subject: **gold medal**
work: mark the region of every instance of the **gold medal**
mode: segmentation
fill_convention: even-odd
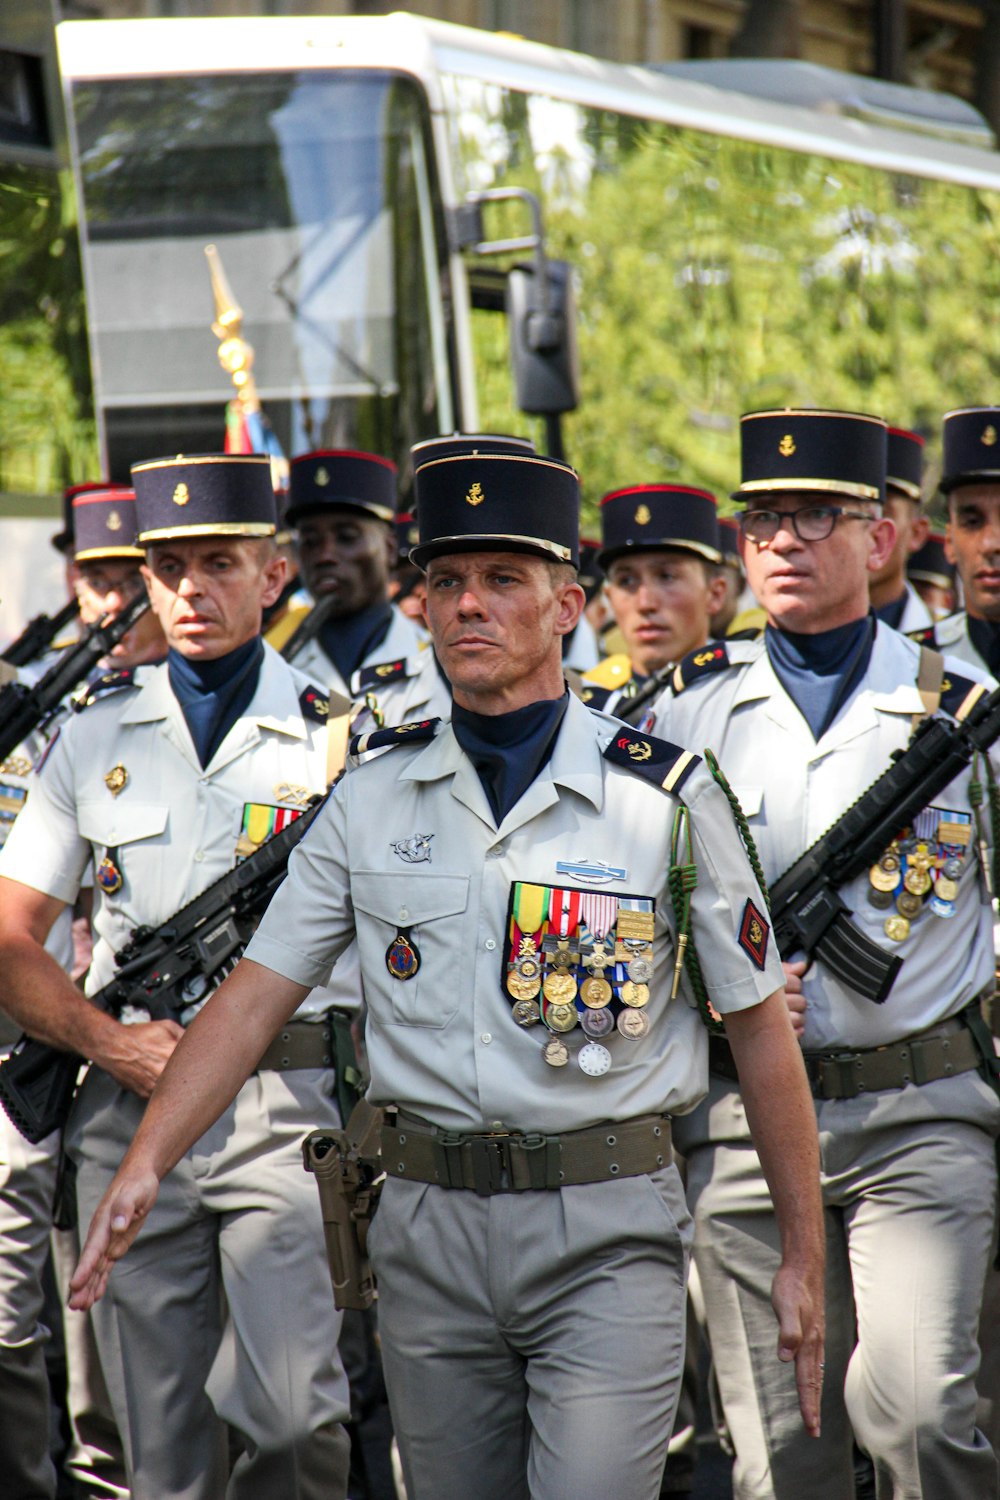
[[[932,879],[929,873],[929,866],[922,864],[916,864],[908,869],[904,877],[904,885],[907,891],[916,896],[923,896],[931,889]]]
[[[506,987],[509,994],[516,1000],[520,1002],[534,1001],[541,990],[541,982],[539,978],[531,979],[524,979],[515,969],[508,974],[506,981]]]
[[[642,1011],[634,1010],[627,1010],[620,1013],[617,1019],[617,1030],[624,1036],[630,1039],[638,1039],[646,1035],[649,1029],[648,1019]]]
[[[549,953],[549,963],[557,968],[566,969],[573,967],[575,960],[575,955],[569,950],[568,939],[560,939],[558,947]]]
[[[895,901],[896,908],[900,915],[909,920],[919,915],[923,908],[923,898],[904,889]]]
[[[546,1010],[544,1019],[549,1028],[557,1032],[568,1032],[576,1026],[578,1019],[578,1013],[574,1004],[554,1004],[550,1003]]]
[[[542,1049],[542,1055],[545,1062],[553,1067],[563,1067],[569,1062],[569,1049],[559,1036],[552,1036],[547,1040]]]
[[[111,792],[113,797],[117,797],[124,789],[129,779],[127,769],[119,762],[104,776],[105,783]]]
[[[900,915],[887,917],[884,923],[884,930],[886,935],[891,941],[900,943],[906,940],[910,932],[910,922],[904,917]]]
[[[521,999],[513,1006],[512,1013],[516,1022],[520,1025],[526,1027],[537,1023],[540,1019],[540,1011],[537,1002],[533,999]]]
[[[592,950],[584,959],[584,964],[596,977],[601,977],[604,969],[614,962],[614,954],[601,944],[596,944]]]
[[[944,901],[954,901],[958,893],[958,883],[941,874],[935,884],[935,896]]]
[[[872,866],[869,872],[869,880],[872,887],[878,891],[887,892],[892,892],[898,883],[899,877],[898,861],[893,870],[885,869],[881,863]]]
[[[639,983],[629,980],[622,984],[620,991],[620,998],[625,1005],[634,1008],[644,1007],[649,1001],[649,989],[647,984]]]
[[[900,868],[900,857],[893,847],[883,853],[878,862],[878,867],[887,872],[898,872]]]
[[[580,997],[585,1005],[592,1010],[601,1009],[608,1005],[612,997],[612,989],[610,984],[601,977],[594,976],[586,979],[580,987]]]
[[[543,986],[543,992],[547,1000],[555,1004],[564,1004],[575,999],[577,991],[577,983],[574,975],[566,972],[552,972],[546,976]]]

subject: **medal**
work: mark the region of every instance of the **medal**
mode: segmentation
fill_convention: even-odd
[[[616,924],[616,936],[620,942],[630,938],[639,939],[647,943],[652,941],[654,934],[654,917],[652,911],[639,911],[620,907]]]
[[[882,892],[892,892],[898,883],[899,877],[899,866],[897,860],[894,869],[890,870],[885,869],[881,863],[872,866],[869,872],[869,880],[872,887],[876,890]]]
[[[524,979],[515,969],[508,974],[506,981],[506,987],[509,994],[517,1001],[533,1001],[541,991],[541,982],[539,978],[531,979]]]
[[[596,944],[584,960],[585,965],[598,979],[602,976],[603,970],[614,962],[614,954],[601,944]]]
[[[100,888],[107,895],[112,895],[120,891],[124,883],[122,874],[115,863],[112,854],[118,852],[109,850],[96,868],[95,877]]]
[[[400,929],[387,948],[385,955],[385,961],[388,972],[396,980],[407,981],[415,977],[420,968],[421,960],[418,949],[411,941],[407,930]]]
[[[584,980],[580,988],[580,998],[588,1008],[597,1010],[607,1006],[612,998],[612,987],[606,980],[601,977],[592,976]]]
[[[609,1008],[597,1010],[585,1010],[580,1017],[580,1024],[586,1036],[598,1039],[603,1038],[615,1029],[615,1017]]]
[[[644,956],[638,956],[629,962],[627,968],[629,979],[637,983],[645,984],[652,978],[654,970],[652,960]]]
[[[574,975],[567,972],[558,971],[547,974],[543,986],[543,992],[546,999],[555,1004],[564,1004],[575,999],[577,991],[577,983]]]
[[[889,908],[894,904],[892,891],[883,891],[874,887],[870,887],[867,894],[869,903],[875,908],[884,910]]]
[[[589,1076],[597,1077],[607,1072],[611,1066],[612,1056],[608,1049],[596,1041],[588,1041],[581,1049],[578,1055],[578,1062],[582,1071]]]
[[[954,902],[958,892],[958,884],[954,878],[949,878],[942,873],[935,882],[934,896],[941,901],[950,903]]]
[[[900,915],[909,920],[919,915],[923,908],[923,896],[913,894],[908,889],[901,892],[895,902],[896,908]]]
[[[113,797],[117,797],[124,789],[128,781],[128,773],[125,767],[120,763],[112,768],[103,778]]]
[[[538,1004],[534,999],[519,999],[512,1009],[513,1017],[518,1024],[525,1027],[533,1025],[540,1020],[540,1012]]]
[[[569,1049],[559,1036],[552,1036],[547,1040],[542,1049],[542,1056],[545,1062],[553,1067],[563,1067],[569,1062]]]
[[[620,998],[625,1005],[635,1008],[644,1007],[649,1001],[649,990],[648,985],[627,980],[620,988]]]
[[[561,939],[557,947],[549,953],[549,964],[558,969],[568,969],[573,967],[577,957],[569,948],[568,940]]]
[[[929,873],[929,866],[922,862],[918,863],[915,861],[913,867],[908,869],[904,877],[904,884],[906,891],[918,897],[922,896],[930,890],[932,882],[932,878]]]
[[[550,1004],[546,1008],[544,1017],[546,1025],[552,1030],[558,1032],[567,1032],[576,1026],[578,1019],[578,1013],[574,1004]]]
[[[524,980],[540,980],[541,972],[541,965],[537,956],[533,953],[522,953],[515,962],[514,967],[518,975]]]
[[[891,941],[900,943],[906,940],[910,932],[910,922],[901,915],[887,917],[884,923],[884,930],[886,935]]]
[[[625,1010],[619,1014],[616,1024],[619,1032],[624,1036],[630,1039],[639,1039],[647,1034],[649,1029],[648,1019],[642,1011],[634,1010]]]
[[[956,881],[961,877],[963,862],[960,857],[950,856],[944,859],[941,870],[943,876],[952,881]]]

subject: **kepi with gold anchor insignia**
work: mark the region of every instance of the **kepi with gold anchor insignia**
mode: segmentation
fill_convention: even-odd
[[[1000,407],[981,406],[956,409],[945,414],[943,421],[943,456],[940,488],[946,494],[963,484],[1000,482]]]

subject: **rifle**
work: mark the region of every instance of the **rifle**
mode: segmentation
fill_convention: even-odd
[[[783,956],[798,951],[818,956],[838,979],[875,1003],[885,1002],[903,961],[874,943],[850,919],[851,915],[837,889],[870,867],[905,826],[970,763],[976,752],[985,752],[1000,736],[1000,691],[999,687],[988,694],[984,690],[958,724],[938,716],[923,718],[906,749],[895,753],[894,762],[771,887],[771,910],[775,940]]]
[[[30,620],[21,633],[0,655],[10,666],[19,667],[27,665],[44,654],[61,631],[75,619],[79,612],[79,602],[75,597],[53,616],[43,612]]]
[[[108,654],[149,607],[149,601],[144,593],[136,596],[120,614],[89,627],[80,642],[67,648],[44,676],[31,687],[16,681],[7,683],[0,691],[0,764],[56,710],[65,696],[85,679],[101,659]]]
[[[667,688],[672,679],[676,664],[671,662],[648,678],[634,695],[627,698],[620,698],[614,712],[615,717],[633,726],[637,726],[640,710]]]
[[[316,636],[331,613],[336,599],[335,594],[328,594],[315,603],[282,648],[280,654],[290,664]]]
[[[88,999],[95,1006],[117,1016],[128,1006],[147,1011],[154,1020],[179,1017],[234,968],[269,901],[284,878],[289,857],[327,800],[329,792],[313,800],[309,809],[158,927],[140,926],[115,957],[118,974]],[[20,1133],[35,1144],[64,1123],[70,1107],[82,1058],[23,1035],[0,1067],[0,1104]]]

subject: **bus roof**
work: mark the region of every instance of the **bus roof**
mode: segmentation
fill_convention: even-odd
[[[639,66],[617,64],[500,33],[486,32],[399,12],[383,17],[300,17],[165,19],[63,22],[57,27],[61,70],[67,80],[344,68],[410,73],[424,84],[433,110],[444,109],[440,74],[471,78],[509,89],[758,143],[976,187],[1000,190],[1000,153],[858,119],[835,117]]]

